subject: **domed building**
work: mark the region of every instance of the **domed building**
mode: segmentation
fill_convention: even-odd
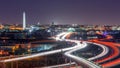
[[[75,28],[68,28],[68,30],[66,31],[71,32],[75,32],[76,31]]]

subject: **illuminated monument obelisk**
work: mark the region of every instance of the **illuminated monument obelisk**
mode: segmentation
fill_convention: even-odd
[[[23,30],[26,29],[26,15],[24,11],[23,14]]]

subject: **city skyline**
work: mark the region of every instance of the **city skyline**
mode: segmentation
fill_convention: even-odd
[[[90,0],[92,1],[88,0],[35,0],[37,1],[31,0],[27,1],[23,0],[11,0],[13,1],[7,0],[1,0],[0,5],[0,23],[3,24],[22,24],[22,14],[25,10],[26,14],[27,24],[38,24],[36,23],[40,22],[40,24],[48,24],[52,22],[55,22],[57,24],[83,24],[81,25],[87,24],[91,24],[89,25],[96,24],[104,25],[108,24],[113,25],[119,24],[120,20],[120,8],[119,10],[120,5],[120,1],[118,0]]]

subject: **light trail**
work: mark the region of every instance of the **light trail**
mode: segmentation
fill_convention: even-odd
[[[89,42],[86,43],[91,43],[96,45],[102,48],[103,49],[102,53],[101,53],[94,57],[89,58],[87,59],[91,61],[92,60],[94,60],[100,58],[106,55],[109,51],[108,47],[104,46],[105,45],[95,43]]]
[[[3,60],[1,61],[0,62],[8,62],[21,60],[32,58],[42,56],[53,54],[66,51],[73,49],[78,47],[79,46],[75,46],[73,47],[65,48],[51,51],[39,53],[38,54],[34,54],[22,57],[15,58]]]
[[[80,63],[82,63],[86,65],[91,68],[101,68],[101,67],[87,60],[77,56],[71,54],[74,52],[81,49],[86,47],[88,45],[85,43],[84,42],[83,46],[77,48],[69,51],[65,53],[65,55],[79,62]]]
[[[61,37],[65,35],[67,32],[62,32],[64,33],[61,33],[55,36],[57,37],[53,39],[59,40],[65,39],[65,37],[64,37],[61,39]]]
[[[107,46],[111,47],[114,50],[114,52],[112,56],[107,57],[101,60],[97,61],[97,63],[101,63],[107,61],[116,57],[116,56],[118,56],[119,52],[118,50],[117,47],[112,46],[113,45],[113,43],[111,43],[109,42],[109,43],[106,43],[105,42],[104,43],[102,42],[102,44],[101,43],[98,44],[98,42],[97,43],[92,43],[95,44],[99,46],[103,49],[102,53],[94,57],[89,58],[88,60],[95,60],[95,59],[101,58],[101,57],[105,56],[106,54],[108,54],[109,50]],[[102,64],[103,67],[111,67],[111,66],[115,66],[115,65],[120,64],[120,58],[116,60],[110,62]],[[70,34],[63,37],[69,38],[68,37],[71,37],[69,36]],[[114,44],[114,45],[116,45],[116,46],[120,46],[119,44]],[[110,46],[109,44],[111,44]],[[106,45],[105,47],[104,45]],[[102,44],[104,44],[102,45]],[[67,37],[66,36],[67,36]],[[70,40],[69,40],[70,41]],[[117,52],[117,53],[116,53]]]
[[[101,67],[87,60],[77,56],[70,54],[72,53],[83,48],[87,47],[87,43],[85,42],[84,42],[81,44],[80,43],[80,41],[73,40],[74,43],[75,41],[79,47],[75,49],[71,50],[67,52],[65,52],[65,55],[73,59],[77,60],[77,61],[86,65],[91,68],[101,68]],[[61,38],[65,39],[66,37],[66,36],[71,35],[73,33],[68,33]],[[71,40],[69,40],[68,37],[67,37],[66,41],[73,41]],[[83,45],[81,46],[79,45],[81,45]],[[71,36],[69,36],[69,37],[70,37]]]
[[[103,64],[102,65],[102,66],[107,67],[112,67],[117,65],[120,64],[120,58],[116,59],[112,61],[107,62]],[[108,42],[112,45],[119,46],[120,46],[120,44],[116,43]],[[116,45],[116,44],[117,44],[118,45]]]
[[[63,67],[63,68],[67,66],[75,65],[77,63],[74,62],[69,63],[63,64],[50,66],[44,67],[40,67],[43,68],[54,68],[61,67],[59,68]],[[82,68],[81,66],[80,68]]]
[[[93,41],[96,43],[102,44],[109,47],[113,49],[113,54],[112,54],[109,56],[100,60],[95,61],[98,63],[101,63],[112,59],[118,56],[119,54],[119,49],[116,47],[112,45],[108,42],[103,42],[96,40]]]
[[[105,55],[109,52],[109,49],[105,46],[104,45],[95,43],[85,41],[83,42],[95,44],[99,46],[103,49],[102,53],[94,57],[89,58],[88,60],[91,60],[89,61],[97,59],[104,56]],[[76,32],[71,32],[73,33],[69,33],[63,37],[65,38],[63,39],[68,38],[66,39],[70,38],[70,35]]]
[[[101,53],[98,55],[94,57],[89,58],[88,60],[91,60],[89,61],[94,60],[100,58],[106,55],[106,53],[107,55],[109,51],[108,47],[105,46],[101,44],[95,43],[92,43],[97,45],[99,46],[103,49],[102,53]],[[66,33],[68,34],[64,34],[63,38],[62,36],[63,39],[67,38],[66,41],[71,41],[72,43],[72,41],[68,39],[72,33]],[[91,43],[93,42],[85,42],[87,43]],[[103,60],[105,61],[101,61],[104,62],[108,60]],[[99,62],[100,62],[100,61],[99,60]]]
[[[46,52],[44,52],[36,54],[29,55],[22,57],[15,58],[3,60],[1,61],[0,62],[6,62],[17,61],[31,58],[42,56],[53,54],[66,51],[77,48],[78,47],[80,47],[78,46],[77,45],[72,47],[60,49]],[[60,35],[56,37],[59,37],[62,35],[62,36],[66,34],[70,34],[68,33],[63,33]],[[75,42],[76,43],[79,45],[79,42]],[[64,40],[65,37],[66,36],[62,37]],[[67,39],[66,41],[68,41]],[[74,40],[72,41],[74,42]],[[59,39],[60,38],[58,38],[58,39]],[[70,41],[70,40],[69,39],[69,41]]]
[[[108,42],[109,44],[120,47],[120,43]]]
[[[101,67],[83,58],[72,55],[71,53],[75,51],[86,47],[87,45],[86,41],[85,43],[84,41],[81,45],[80,42],[81,41],[73,40],[65,39],[67,35],[71,34],[73,34],[69,32],[69,33],[64,32],[64,33],[57,35],[56,38],[58,40],[62,40],[66,41],[75,42],[77,45],[73,47],[65,48],[51,51],[39,53],[38,54],[34,54],[27,56],[15,58],[4,60],[0,61],[1,62],[6,62],[17,61],[31,58],[35,58],[36,57],[48,55],[57,53],[67,51],[65,54],[65,55],[78,61],[81,63],[85,64],[86,65],[91,68],[101,68]],[[71,50],[69,51],[67,50]]]
[[[102,64],[102,66],[107,68],[115,66],[120,64],[120,58],[117,59],[112,61]]]

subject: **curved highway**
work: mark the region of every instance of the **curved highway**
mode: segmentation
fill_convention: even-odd
[[[71,40],[67,40],[69,39],[65,40],[66,41],[74,42],[78,45],[72,47],[60,49],[46,52],[39,53],[37,54],[33,54],[26,56],[16,58],[8,59],[0,61],[1,62],[9,62],[22,60],[26,59],[33,58],[37,57],[42,56],[53,54],[66,51],[78,48],[79,47],[84,48],[82,47],[83,45],[81,45],[79,41]],[[62,38],[63,40],[65,36],[63,36],[68,34],[70,33],[65,34],[67,33],[64,33],[60,35],[57,35],[59,36],[55,38],[59,38],[58,39],[61,40],[59,37],[62,35]],[[84,46],[84,47],[85,47],[86,46]]]
[[[64,48],[56,50],[44,52],[35,54],[33,54],[21,57],[9,59],[4,60],[0,61],[1,62],[8,62],[22,60],[26,59],[33,58],[37,57],[42,56],[53,54],[62,52],[66,52],[65,53],[64,55],[75,60],[80,63],[81,63],[86,66],[92,68],[102,68],[96,64],[90,61],[93,60],[94,60],[102,57],[108,53],[109,51],[109,49],[107,47],[100,44],[94,43],[92,44],[95,44],[102,48],[103,50],[104,51],[100,54],[96,56],[92,57],[88,59],[83,58],[73,55],[72,53],[78,50],[85,48],[87,45],[87,43],[91,43],[93,42],[88,42],[84,41],[82,44],[81,41],[75,40],[66,39],[67,36],[67,38],[73,33],[71,32],[64,32],[62,33],[57,35],[55,39],[54,37],[54,39],[62,41],[67,41],[76,43],[76,46],[73,46],[68,48]]]
[[[88,60],[91,60],[89,61],[94,60],[100,58],[106,55],[106,53],[107,55],[109,51],[108,47],[98,43],[93,42],[95,43],[91,42],[85,41],[83,42],[95,44],[102,48],[103,49],[102,53],[101,53],[94,57],[89,58]],[[70,36],[70,35],[74,33],[75,32],[70,32],[72,33],[68,33],[68,35],[65,35],[64,38],[64,40],[66,36],[67,38],[67,40]]]
[[[95,61],[98,63],[103,63],[104,62],[112,59],[119,55],[119,49],[116,47],[112,45],[108,42],[103,42],[96,40],[93,41],[96,43],[102,44],[109,47],[113,49],[113,53],[109,56],[100,60]]]
[[[104,64],[100,64],[104,67],[112,67],[116,65],[120,64],[120,58],[113,60],[112,59],[116,58],[119,54],[119,49],[116,47],[114,46],[120,46],[120,44],[118,44],[110,42],[104,42],[96,40],[89,42],[85,42],[88,43],[92,43],[97,45],[101,47],[103,49],[102,53],[101,53],[96,56],[92,57],[87,60],[91,60],[89,61],[94,60],[101,58],[103,59],[101,59],[96,61],[96,63],[101,63],[105,62]],[[79,60],[80,63],[80,60],[78,58],[80,57],[76,58],[74,57],[77,57],[69,53],[67,56],[72,57],[74,59]],[[109,46],[112,50],[112,54],[106,57],[104,56],[108,54],[109,54],[109,48],[108,48]],[[69,35],[65,35],[65,32],[63,35],[65,36],[61,36],[63,40],[66,36],[68,37],[66,38],[71,37]],[[70,34],[72,33],[68,33],[66,34]],[[113,61],[108,61],[111,60]],[[93,67],[95,67],[94,65]],[[93,42],[94,42],[95,43],[93,43]],[[79,51],[79,48],[78,49]],[[76,48],[76,50],[77,50],[77,49]],[[72,51],[72,50],[71,49],[71,51]],[[66,53],[65,52],[65,54],[66,54]],[[104,57],[106,58],[103,58]],[[87,61],[86,60],[86,62],[87,62]],[[106,62],[106,61],[107,61],[108,62]],[[89,67],[90,67],[90,66],[89,65]]]
[[[85,43],[82,44],[84,45],[73,50],[71,50],[65,53],[65,55],[79,62],[80,63],[82,63],[86,65],[91,68],[101,68],[101,67],[85,59],[71,54],[76,51],[85,47],[86,46],[88,45]]]
[[[66,41],[72,41],[77,42],[77,45],[80,45],[82,46],[75,49],[71,50],[67,52],[65,52],[65,55],[73,59],[78,61],[78,62],[86,65],[91,68],[102,68],[100,66],[96,65],[96,64],[89,61],[85,59],[71,54],[72,53],[76,51],[86,47],[87,45],[86,41],[85,43],[84,41],[81,45],[80,43],[82,41],[73,40],[65,39],[66,37],[67,36],[73,33],[68,33],[64,34],[61,35],[65,35],[61,38],[64,39]],[[90,58],[93,59],[100,57],[102,55],[96,57]],[[59,37],[60,37],[60,36],[59,35]]]
[[[107,57],[105,57],[99,60],[95,61],[96,63],[103,63],[103,64],[101,64],[103,67],[112,67],[114,66],[120,64],[119,62],[120,61],[119,57],[118,59],[112,60],[113,59],[120,55],[119,54],[120,54],[119,49],[118,47],[115,47],[118,46],[118,44],[116,45],[116,43],[112,43],[112,42],[103,42],[103,41],[99,41],[98,39],[94,40],[93,42],[98,43],[98,44],[101,44],[105,46],[110,47],[112,49],[112,53],[108,55]],[[104,64],[103,62],[105,62]],[[110,60],[111,60],[111,61]]]
[[[109,51],[108,47],[104,46],[105,45],[94,43],[90,42],[86,42],[89,43],[96,44],[97,45],[103,49],[102,53],[101,53],[94,57],[89,58],[88,60],[94,60],[102,57],[106,55],[106,53],[107,55]]]

